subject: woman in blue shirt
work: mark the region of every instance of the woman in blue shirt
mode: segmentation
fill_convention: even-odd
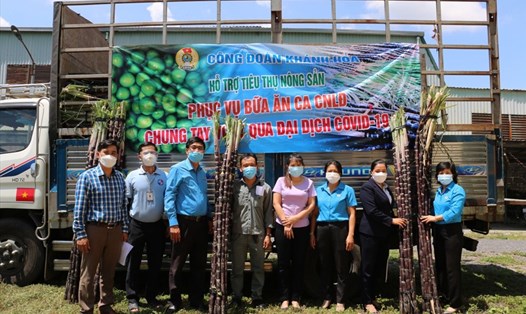
[[[462,305],[461,288],[461,254],[463,246],[463,235],[461,219],[466,196],[463,188],[457,184],[457,174],[455,165],[449,162],[442,162],[437,164],[436,169],[436,177],[440,185],[436,193],[434,201],[434,215],[421,216],[421,220],[425,223],[434,223],[433,232],[437,282],[439,293],[444,296],[449,304],[449,306],[444,313],[448,314],[453,313],[457,313]]]
[[[322,308],[329,309],[335,295],[333,282],[336,282],[336,311],[340,312],[345,310],[345,291],[349,276],[349,271],[351,259],[351,251],[354,245],[355,209],[357,203],[353,189],[341,182],[342,168],[340,162],[333,160],[326,163],[324,170],[327,182],[321,186],[317,188],[317,208],[311,218],[311,224],[310,241],[313,248],[317,246],[320,258],[324,300]]]

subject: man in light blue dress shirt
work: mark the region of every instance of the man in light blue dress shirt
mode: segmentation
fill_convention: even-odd
[[[148,271],[146,286],[146,300],[150,306],[158,307],[159,303],[156,299],[159,282],[159,274],[162,262],[162,258],[165,248],[165,232],[166,228],[162,218],[164,207],[164,195],[167,179],[166,174],[156,166],[158,153],[155,144],[148,142],[140,145],[138,149],[138,157],[141,161],[141,167],[129,173],[126,179],[126,195],[131,205],[130,210],[131,221],[128,242],[134,247],[128,256],[127,263],[126,290],[130,313],[139,312],[139,297],[137,293],[139,288],[140,266],[145,245],[147,249]]]

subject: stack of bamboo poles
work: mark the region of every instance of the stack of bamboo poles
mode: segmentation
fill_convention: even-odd
[[[407,219],[409,223],[406,228],[399,230],[400,267],[399,286],[400,312],[408,314],[419,313],[418,305],[416,301],[415,282],[415,277],[413,263],[412,225],[411,192],[411,178],[410,167],[411,161],[409,153],[407,131],[405,127],[406,122],[404,109],[400,108],[390,119],[390,124],[394,146],[394,150],[396,173],[396,197],[398,208],[398,217]]]
[[[447,87],[437,88],[432,86],[427,93],[423,91],[421,99],[421,107],[419,127],[417,133],[415,145],[418,209],[418,216],[430,215],[431,211],[431,179],[432,145],[436,129],[439,114],[444,127],[446,123],[445,106],[448,95]],[[423,303],[423,311],[426,313],[442,313],[442,309],[439,301],[433,261],[431,234],[431,225],[425,224],[418,220],[419,238],[418,252],[421,276],[421,280]]]
[[[243,135],[244,123],[239,119],[227,116],[225,120],[226,132],[224,139],[226,149],[223,158],[220,153],[221,128],[219,113],[214,114],[214,138],[216,167],[215,182],[216,192],[215,207],[215,211],[213,223],[214,228],[213,241],[213,253],[211,263],[211,274],[210,289],[209,314],[222,314],[226,313],[227,294],[227,272],[228,250],[228,240],[231,218],[232,208],[233,182],[234,184],[238,146]]]
[[[86,169],[92,168],[98,164],[98,160],[96,157],[96,153],[99,143],[107,139],[115,140],[120,146],[120,157],[117,164],[123,167],[124,160],[123,155],[124,149],[125,103],[123,102],[112,104],[106,100],[100,100],[95,103],[93,110],[93,118],[94,122],[90,139],[87,158]],[[71,248],[70,259],[70,268],[67,277],[64,299],[72,303],[78,303],[78,293],[80,277],[81,254],[74,243]],[[97,296],[98,289],[96,285],[95,291]],[[75,239],[72,240],[75,244]]]

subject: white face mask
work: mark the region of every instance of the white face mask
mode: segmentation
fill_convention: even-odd
[[[385,182],[387,177],[387,173],[383,172],[372,173],[372,177],[376,183],[381,184]]]
[[[438,181],[441,185],[446,186],[450,184],[453,180],[453,175],[451,174],[439,174],[437,178]]]
[[[145,166],[153,166],[156,164],[157,160],[157,155],[152,153],[146,153],[142,158],[142,164]]]
[[[327,172],[325,176],[328,182],[331,184],[337,183],[340,179],[340,177],[339,173],[333,172]]]
[[[116,164],[117,160],[117,158],[111,155],[103,155],[99,157],[99,161],[101,165],[105,166],[103,167],[111,168]]]

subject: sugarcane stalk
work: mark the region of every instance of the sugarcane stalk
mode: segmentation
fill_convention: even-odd
[[[442,123],[445,123],[445,103],[448,96],[446,87],[438,89],[432,86],[427,93],[422,93],[421,114],[415,145],[417,158],[416,163],[418,184],[417,185],[417,190],[419,209],[418,213],[419,217],[431,214],[431,202],[430,198],[431,184],[431,155],[438,116],[441,115]],[[431,226],[418,220],[419,238],[418,252],[421,276],[421,280],[423,303],[423,310],[427,313],[442,313],[442,311],[438,297],[432,251],[431,232]]]
[[[219,113],[214,116],[214,143],[215,147],[216,173],[215,179],[216,187],[216,193],[214,223],[213,261],[211,279],[210,290],[209,313],[220,314],[226,313],[227,289],[227,277],[228,243],[229,229],[231,217],[231,204],[233,192],[233,184],[238,143],[241,138],[239,134],[243,128],[243,123],[238,119],[229,116],[225,117],[226,133],[223,139],[225,146],[225,152],[222,157],[219,152],[220,143],[219,138],[220,134]]]
[[[418,305],[416,301],[415,282],[413,263],[412,224],[411,194],[410,177],[410,163],[408,147],[407,132],[405,128],[406,121],[404,109],[400,108],[390,119],[390,125],[393,139],[396,173],[395,182],[396,198],[398,206],[398,217],[407,219],[409,222],[406,228],[399,230],[400,271],[399,282],[399,305],[401,313],[419,313]]]

